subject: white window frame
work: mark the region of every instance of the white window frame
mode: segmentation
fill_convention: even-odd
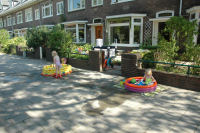
[[[94,4],[94,0],[92,0],[92,7],[100,6],[103,5],[103,1],[105,0],[101,0],[101,4],[98,3],[99,0],[97,0],[97,4],[95,6]]]
[[[133,0],[111,0],[111,4],[114,4],[126,2],[135,1]]]
[[[139,44],[140,46],[143,42],[143,17],[132,16],[129,18],[131,18],[129,23],[122,23],[110,24],[110,22],[108,22],[108,36],[109,40],[111,40],[111,27],[126,26],[130,26],[129,29],[130,27],[129,34],[129,44],[112,43],[111,42],[111,41],[109,41],[111,45],[116,46],[124,46],[124,47],[128,46],[126,47],[130,46],[139,47]],[[139,30],[141,31],[140,36],[140,43],[138,44],[134,43],[134,27],[136,26],[140,26],[141,29]],[[141,19],[141,22],[134,22],[134,19]]]
[[[47,3],[43,5],[42,8],[42,18],[46,18],[54,16],[53,15],[53,7],[52,3]],[[48,16],[45,15],[46,13],[45,9],[47,8],[50,8],[49,12],[50,10],[50,12]],[[47,4],[48,4],[48,5],[47,6]]]
[[[33,20],[33,17],[32,8],[29,8],[25,10],[25,22],[29,22]],[[30,17],[30,18],[29,19],[29,17]]]
[[[19,12],[16,14],[17,18],[17,24],[19,24],[23,23],[23,15],[21,10],[20,12]],[[20,17],[21,17],[21,18],[20,19]]]
[[[9,14],[9,16],[7,16],[7,26],[12,26],[12,18]]]
[[[0,28],[3,28],[3,20],[4,19],[0,18]]]
[[[12,24],[15,25],[16,25],[16,17],[14,15],[12,18]]]
[[[73,43],[86,43],[86,24],[78,23],[72,25],[75,25],[75,28],[66,28],[66,31],[70,29],[75,29],[76,31],[76,41]],[[79,41],[79,25],[84,25],[84,41],[82,42]]]
[[[163,10],[165,11],[160,11],[156,13],[156,18],[160,18],[173,17],[174,15],[174,11],[172,10]],[[167,16],[159,17],[160,14],[164,14],[165,13],[171,13],[173,15],[171,16]]]
[[[56,4],[56,9],[57,15],[65,14],[64,13],[64,2],[62,1],[58,2]]]
[[[38,8],[39,9],[35,9],[35,20],[39,20],[40,18],[40,9]]]
[[[73,8],[73,5],[71,5],[74,3],[72,2],[71,2],[72,4],[69,4],[71,3],[69,2],[74,0],[68,0],[68,12],[70,12],[80,10],[85,9],[86,4],[85,6],[86,1],[84,0],[80,0],[80,8],[75,8],[77,9]],[[70,6],[72,6],[72,10],[70,7]],[[84,7],[83,5],[84,2]]]

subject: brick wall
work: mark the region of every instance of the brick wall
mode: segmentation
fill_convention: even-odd
[[[159,84],[161,84],[176,87],[190,90],[199,91],[200,91],[200,77],[194,76],[189,76],[182,74],[178,74],[165,72],[157,71],[153,70],[153,75]],[[139,69],[136,64],[137,64],[137,56],[133,54],[122,54],[122,58],[121,69],[122,75],[128,78],[129,77],[143,76],[145,70],[143,69]]]

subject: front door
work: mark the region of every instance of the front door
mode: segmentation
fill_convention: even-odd
[[[97,26],[95,27],[96,39],[103,39],[103,26]]]

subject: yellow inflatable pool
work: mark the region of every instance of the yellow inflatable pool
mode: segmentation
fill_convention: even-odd
[[[52,65],[48,65],[44,66],[42,71],[41,75],[46,76],[54,76],[56,72],[55,66],[53,63]],[[72,71],[72,66],[71,65],[63,64],[62,63],[61,73],[63,76],[71,73]]]

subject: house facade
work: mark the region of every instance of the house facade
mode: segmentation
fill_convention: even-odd
[[[165,22],[173,16],[183,16],[192,21],[197,19],[200,25],[200,0],[0,0],[0,29],[3,28],[8,30],[12,34],[16,36],[23,36],[28,28],[30,28],[45,25],[49,27],[58,24],[63,24],[66,30],[72,32],[74,38],[74,42],[79,43],[88,43],[95,44],[97,39],[103,39],[105,45],[111,44],[110,45],[122,47],[137,47],[144,43],[152,43],[152,45],[157,45],[158,35],[165,27]],[[200,36],[196,36],[194,40],[200,44]]]

